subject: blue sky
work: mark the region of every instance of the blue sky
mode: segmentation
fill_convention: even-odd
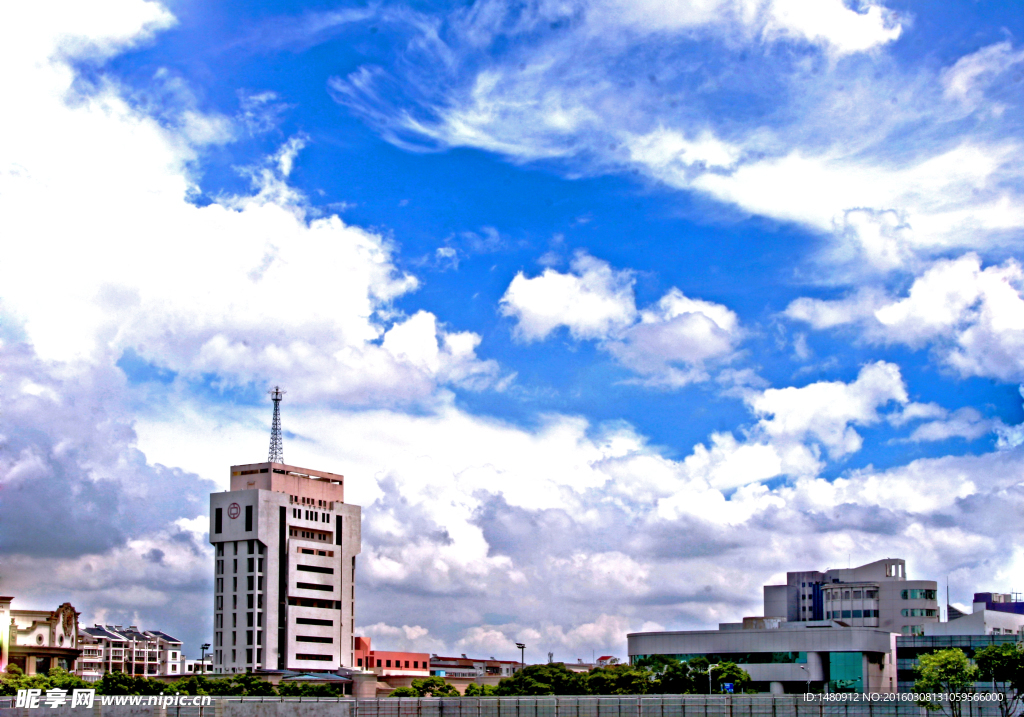
[[[973,590],[1020,590],[1024,537],[1017,519],[1024,505],[1024,325],[1022,107],[1024,92],[1023,20],[1014,4],[779,0],[542,0],[530,3],[216,3],[44,3],[5,11],[3,92],[19,110],[2,118],[0,205],[5,225],[0,311],[5,369],[0,459],[3,589],[24,604],[72,600],[87,621],[136,622],[202,642],[212,582],[204,496],[225,485],[229,464],[261,460],[269,436],[268,386],[283,385],[287,461],[344,473],[365,520],[357,625],[388,647],[509,655],[516,640],[563,660],[623,649],[627,630],[705,626],[759,612],[760,586],[786,572],[901,555],[916,576],[949,581],[954,601],[967,603]],[[54,513],[66,516],[68,532],[31,538]]]

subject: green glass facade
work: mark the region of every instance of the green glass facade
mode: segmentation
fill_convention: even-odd
[[[864,691],[863,678],[863,657],[861,652],[833,652],[828,654],[829,678],[829,687],[832,692],[853,692],[860,693]]]
[[[990,645],[1018,642],[1016,635],[977,635],[921,636],[901,636],[897,638],[897,688],[899,692],[912,692],[915,678],[914,669],[918,664],[920,655],[944,649],[959,648],[973,661],[974,653]],[[991,683],[976,683],[976,691],[989,691]]]

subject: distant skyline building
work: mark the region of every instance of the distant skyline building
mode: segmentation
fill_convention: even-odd
[[[851,627],[871,627],[902,634],[924,634],[924,625],[940,621],[936,581],[907,579],[905,560],[888,558],[852,568],[820,571],[788,572],[786,585],[764,585],[764,617],[784,618],[788,622],[834,620]]]
[[[1020,593],[1005,593],[975,592],[973,598],[973,612],[984,610],[1024,615],[1024,596]]]

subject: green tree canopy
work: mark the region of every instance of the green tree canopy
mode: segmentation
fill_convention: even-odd
[[[920,664],[915,669],[916,679],[914,689],[916,693],[964,693],[973,691],[973,683],[978,679],[978,668],[971,664],[963,651],[957,648],[952,648],[921,655],[919,659]],[[923,700],[918,703],[930,710],[937,710],[945,708],[952,717],[960,717],[963,703],[955,700],[941,704],[930,700]]]
[[[408,686],[401,686],[395,689],[387,696],[396,698],[403,697],[419,697],[420,695],[416,689]]]
[[[483,686],[476,683],[470,683],[466,688],[463,694],[467,697],[474,697],[493,696],[497,694],[497,689],[495,685],[484,684]]]
[[[1024,700],[1024,644],[1019,642],[990,645],[976,652],[974,658],[979,671],[979,680],[992,681],[994,690],[1002,694],[1003,698],[1000,702],[1001,713],[1006,717],[1016,714],[1018,708]]]
[[[586,676],[587,693],[595,695],[619,695],[646,694],[657,689],[654,673],[648,667],[638,667],[624,664],[593,668]]]
[[[531,665],[515,673],[512,677],[501,680],[495,694],[505,696],[579,695],[588,694],[586,686],[586,676],[567,669],[562,662],[538,665]]]
[[[433,676],[426,678],[412,680],[412,689],[416,691],[417,696],[423,697],[460,696],[458,690],[439,676]]]
[[[696,675],[688,663],[675,660],[666,664],[658,676],[658,692],[666,694],[689,694],[697,692],[697,682]]]

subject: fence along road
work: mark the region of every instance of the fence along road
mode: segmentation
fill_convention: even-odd
[[[203,707],[101,706],[97,698],[92,709],[67,707],[28,709],[13,707],[13,699],[0,698],[0,717],[945,717],[951,713],[944,703],[940,712],[931,712],[909,701],[860,701],[836,702],[804,701],[802,696],[738,695],[730,696],[660,695],[655,696],[582,697],[432,698],[388,698],[369,700],[355,700],[350,698],[214,697],[213,704]],[[994,701],[962,703],[962,717],[1002,717],[999,703]]]

